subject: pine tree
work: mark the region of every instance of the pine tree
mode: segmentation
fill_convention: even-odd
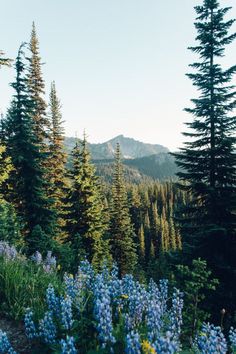
[[[23,61],[24,54],[23,49],[24,45],[20,46],[15,66],[16,70],[16,80],[12,85],[15,91],[15,93],[11,107],[8,113],[7,122],[6,121],[8,134],[7,141],[7,148],[14,168],[9,178],[12,188],[12,200],[19,216],[22,220],[24,224],[23,230],[29,254],[37,250],[44,251],[51,246],[50,238],[53,233],[54,214],[48,209],[48,202],[45,193],[44,172],[41,166],[41,161],[44,157],[37,144],[34,132],[34,122],[32,118],[32,110],[33,104],[28,93],[28,81],[25,75],[25,65]],[[34,237],[34,231],[35,227],[41,227],[41,236]]]
[[[141,265],[144,265],[145,261],[145,240],[144,227],[142,223],[138,232],[138,252]]]
[[[222,296],[225,297],[225,293],[231,294],[227,300],[223,299],[216,306],[228,307],[230,313],[235,307],[236,287],[231,285],[236,283],[236,277],[235,273],[236,265],[235,257],[236,247],[235,227],[236,223],[235,205],[236,191],[236,177],[235,134],[236,122],[232,112],[236,106],[236,92],[231,83],[232,78],[236,71],[236,65],[227,69],[223,69],[219,61],[224,55],[225,47],[236,38],[236,34],[229,34],[229,30],[235,20],[224,20],[230,8],[220,8],[218,0],[204,0],[202,6],[195,7],[197,15],[195,26],[198,33],[196,39],[198,43],[195,47],[189,48],[195,53],[199,55],[200,60],[190,65],[195,72],[187,74],[200,93],[199,98],[192,100],[193,107],[185,110],[194,116],[193,121],[187,124],[190,129],[184,136],[191,138],[176,156],[178,165],[182,170],[177,174],[183,183],[182,187],[192,194],[192,200],[189,206],[184,210],[186,220],[182,220],[183,250],[186,258],[190,259],[200,257],[205,258],[219,279],[222,286]]]
[[[50,122],[49,143],[49,152],[47,172],[47,178],[49,182],[48,187],[48,197],[53,199],[53,206],[57,213],[57,223],[59,227],[58,234],[59,232],[58,238],[65,238],[64,232],[62,230],[65,225],[65,219],[64,221],[66,206],[66,202],[65,197],[69,188],[68,183],[68,179],[66,176],[66,170],[65,165],[67,161],[67,155],[64,150],[64,131],[62,118],[61,111],[61,106],[58,98],[54,81],[51,86],[50,98],[49,107],[50,108],[49,115]]]
[[[100,268],[107,258],[109,262],[109,246],[107,242],[103,237],[106,229],[103,218],[103,205],[98,180],[95,174],[95,169],[91,162],[91,158],[87,146],[86,138],[85,135],[82,142],[77,142],[72,154],[73,158],[73,169],[71,173],[72,185],[69,194],[68,203],[69,205],[67,229],[68,227],[68,239],[71,243],[72,248],[74,252],[76,261],[77,261],[86,255],[96,268]]]
[[[28,85],[30,97],[33,105],[32,108],[32,115],[34,122],[35,136],[36,134],[37,142],[42,150],[48,151],[46,141],[50,127],[50,123],[48,118],[46,114],[46,110],[47,106],[44,96],[45,84],[42,75],[42,67],[41,59],[39,51],[39,43],[36,32],[35,24],[33,22],[29,48],[31,56],[28,58],[29,62],[28,75]]]
[[[123,171],[121,161],[120,147],[117,143],[115,158],[114,174],[113,176],[112,197],[110,215],[110,237],[112,253],[114,261],[117,262],[121,274],[123,274],[134,271],[137,262],[137,258],[136,249],[134,241],[134,231],[129,212],[126,189],[124,183]]]
[[[13,166],[12,166],[10,157],[6,155],[6,146],[2,145],[0,145],[0,202],[3,198],[3,194],[4,185],[7,181],[9,177],[9,175],[13,169]]]

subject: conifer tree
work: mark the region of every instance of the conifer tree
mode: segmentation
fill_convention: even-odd
[[[145,240],[144,227],[142,223],[141,225],[138,232],[138,252],[141,265],[144,265],[145,261]]]
[[[64,217],[66,212],[66,204],[65,197],[67,193],[68,187],[68,180],[66,174],[66,170],[65,166],[67,159],[67,155],[64,150],[64,131],[62,118],[61,111],[61,107],[59,99],[58,100],[56,89],[54,81],[51,86],[50,98],[49,107],[50,108],[49,115],[50,122],[49,143],[49,152],[47,172],[47,177],[49,182],[48,187],[48,197],[53,199],[53,206],[57,213],[57,223],[60,229],[59,236],[61,238],[63,238],[63,234],[62,230],[65,225]]]
[[[185,110],[193,115],[193,121],[187,124],[190,130],[183,134],[190,139],[176,156],[178,165],[182,170],[177,174],[183,183],[182,187],[192,194],[192,200],[189,206],[184,210],[186,220],[182,220],[183,248],[186,259],[201,257],[206,259],[210,268],[216,271],[214,275],[220,279],[223,299],[218,302],[217,306],[227,307],[231,313],[235,309],[236,285],[236,277],[235,273],[236,265],[235,255],[236,249],[235,229],[236,223],[235,205],[236,191],[236,176],[235,135],[236,121],[233,111],[236,106],[236,92],[231,83],[232,78],[236,71],[236,66],[224,69],[220,63],[225,51],[226,46],[236,38],[236,34],[228,34],[234,20],[224,19],[230,8],[221,8],[218,0],[204,0],[202,6],[195,7],[197,15],[195,26],[197,30],[197,46],[189,48],[195,53],[199,55],[199,61],[190,65],[195,72],[187,74],[199,91],[199,98],[192,99],[193,107]],[[225,297],[226,292],[230,295],[226,302]]]
[[[10,157],[6,155],[6,146],[2,145],[0,145],[0,202],[3,198],[3,187],[4,185],[7,181],[9,177],[10,172],[13,170],[13,166],[12,166]]]
[[[15,66],[16,70],[16,80],[11,86],[16,90],[11,107],[8,113],[7,122],[6,121],[8,134],[7,141],[7,148],[14,168],[9,178],[9,182],[12,186],[12,200],[19,216],[22,220],[24,225],[23,230],[29,254],[37,250],[44,251],[51,246],[50,238],[53,233],[54,214],[49,210],[48,203],[45,193],[45,183],[43,179],[44,173],[40,162],[44,157],[37,144],[34,132],[34,122],[32,118],[32,110],[33,104],[28,92],[28,81],[25,75],[25,65],[23,61],[24,54],[23,49],[24,44],[20,46]],[[37,238],[34,237],[34,230],[36,227],[41,229],[41,234],[38,233]]]
[[[68,237],[75,255],[77,261],[86,255],[96,268],[101,267],[103,263],[108,259],[109,262],[109,245],[103,238],[106,228],[103,217],[103,205],[98,180],[95,174],[95,169],[91,162],[91,158],[87,146],[86,138],[85,135],[82,142],[77,142],[72,154],[73,158],[73,168],[71,173],[72,185],[69,194],[68,202],[69,206],[67,227],[69,236]]]
[[[121,274],[123,274],[134,271],[137,262],[137,258],[136,249],[134,241],[134,231],[129,212],[126,188],[125,187],[124,182],[123,171],[121,161],[120,147],[118,143],[117,145],[115,157],[114,175],[113,176],[112,197],[110,215],[110,234],[111,248],[114,261],[117,262]]]
[[[48,134],[50,126],[49,120],[46,114],[46,110],[47,106],[44,96],[45,84],[42,75],[42,64],[40,55],[39,50],[39,42],[37,37],[36,30],[34,22],[33,22],[31,35],[29,47],[30,52],[28,74],[28,84],[29,92],[32,103],[32,115],[34,122],[34,127],[38,145],[45,151],[48,151],[46,141]]]

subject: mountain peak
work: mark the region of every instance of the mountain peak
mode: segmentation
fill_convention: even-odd
[[[124,158],[129,159],[141,158],[147,156],[154,155],[162,153],[166,153],[169,152],[168,148],[158,144],[150,144],[141,142],[132,138],[126,137],[122,134],[121,134],[111,139],[106,142],[98,144],[89,144],[90,151],[94,160],[113,159],[117,143],[119,142],[122,155]],[[65,138],[65,145],[67,150],[71,150],[74,144],[75,140],[74,138]]]

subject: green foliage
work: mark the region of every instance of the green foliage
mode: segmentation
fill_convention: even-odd
[[[134,241],[134,229],[131,220],[128,207],[127,193],[125,187],[123,177],[119,144],[117,144],[116,156],[116,160],[114,170],[112,190],[112,197],[110,211],[110,224],[109,231],[112,254],[114,261],[118,264],[121,274],[132,272],[134,271],[137,261],[137,256],[136,249]]]
[[[3,195],[3,191],[5,183],[7,183],[7,181],[9,177],[10,172],[14,169],[13,168],[10,157],[8,156],[7,155],[6,150],[6,146],[2,145],[0,145],[0,202],[2,199]]]
[[[110,258],[109,251],[109,244],[104,238],[105,231],[107,227],[104,222],[105,218],[103,220],[103,209],[104,209],[99,185],[97,177],[95,175],[95,169],[91,163],[90,156],[87,147],[86,137],[84,136],[83,142],[77,143],[73,151],[73,168],[71,172],[71,187],[68,198],[68,219],[67,223],[68,239],[70,242],[75,255],[75,266],[85,254],[95,267],[96,269],[100,268],[105,260]]]
[[[25,244],[24,243],[21,233],[21,228],[20,221],[15,212],[14,208],[11,204],[7,202],[2,200],[0,204],[0,241],[5,241],[9,243],[9,244],[13,244],[17,247],[21,247]]]
[[[184,210],[181,220],[183,239],[183,249],[185,261],[200,257],[206,259],[210,268],[214,271],[214,275],[219,279],[221,288],[218,292],[218,298],[215,302],[215,312],[219,306],[227,308],[227,313],[232,319],[236,312],[235,300],[236,296],[236,260],[235,256],[236,248],[235,236],[236,216],[235,212],[236,206],[236,186],[235,182],[236,170],[235,138],[236,119],[234,113],[236,106],[236,89],[231,83],[236,72],[236,65],[226,69],[220,64],[226,48],[236,37],[236,33],[230,34],[230,29],[234,21],[226,19],[230,8],[221,8],[219,2],[215,0],[204,0],[203,5],[195,7],[197,15],[195,26],[197,30],[197,45],[189,49],[199,56],[199,61],[190,65],[193,70],[188,76],[199,91],[199,98],[192,99],[193,107],[185,110],[193,115],[193,120],[187,124],[189,131],[183,134],[189,139],[179,153],[174,154],[177,159],[177,163],[180,169],[178,176],[180,178],[181,188],[188,191],[193,198]],[[226,292],[229,296],[226,301]]]
[[[219,284],[218,280],[212,277],[212,271],[208,270],[206,261],[199,259],[197,259],[192,261],[191,267],[182,265],[178,265],[175,275],[177,281],[177,285],[184,293],[184,301],[185,305],[183,313],[183,317],[184,327],[183,334],[186,340],[187,337],[191,344],[197,332],[200,328],[203,322],[209,319],[210,315],[207,311],[205,301],[206,297],[209,293],[209,291],[215,291],[218,284]]]
[[[58,277],[55,273],[47,273],[40,267],[27,260],[22,256],[22,259],[8,260],[0,257],[0,311],[11,318],[19,320],[23,318],[26,308],[33,307],[37,318],[41,317],[45,309],[45,305],[44,300],[45,292],[49,284],[53,284],[58,290],[61,288],[61,283]]]
[[[64,132],[60,102],[57,96],[57,90],[56,92],[55,81],[51,85],[49,108],[50,108],[49,115],[50,124],[49,137],[49,155],[47,161],[47,170],[46,175],[48,182],[47,193],[49,198],[53,200],[52,206],[56,213],[56,222],[57,226],[56,235],[55,234],[57,240],[62,240],[66,238],[65,225],[67,196],[69,185],[66,168],[65,166],[67,159],[67,155],[64,150]]]
[[[22,45],[19,50],[15,65],[16,71],[16,80],[12,85],[15,91],[12,105],[8,113],[7,122],[7,151],[11,158],[11,161],[14,168],[10,174],[9,181],[11,188],[9,192],[8,198],[13,203],[18,215],[21,219],[23,224],[23,232],[29,253],[33,253],[34,251],[44,249],[45,238],[37,241],[38,248],[34,249],[35,243],[33,239],[34,235],[33,231],[35,227],[40,226],[47,238],[47,245],[49,245],[51,237],[54,232],[54,214],[50,207],[50,199],[47,198],[45,188],[44,170],[42,164],[45,154],[41,151],[34,133],[35,126],[32,117],[32,111],[33,103],[28,94],[27,80],[25,76],[25,65],[23,61],[24,54]]]

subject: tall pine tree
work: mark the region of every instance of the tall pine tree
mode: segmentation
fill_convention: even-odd
[[[91,162],[91,158],[87,146],[86,137],[84,136],[83,142],[77,142],[72,154],[73,158],[73,167],[71,175],[72,184],[68,200],[69,207],[68,214],[68,239],[70,242],[77,261],[86,255],[88,258],[96,268],[100,268],[105,261],[109,258],[109,245],[104,239],[104,235],[106,228],[103,217],[103,206],[98,179],[95,174],[95,169]]]
[[[33,22],[31,36],[29,46],[30,54],[29,61],[28,76],[27,74],[28,82],[29,93],[32,103],[32,115],[34,122],[35,136],[36,134],[37,142],[42,150],[42,148],[46,151],[48,151],[46,140],[48,138],[48,134],[50,126],[50,123],[46,113],[47,104],[44,98],[45,90],[45,84],[42,75],[42,64],[40,55],[39,50],[39,43],[36,31],[35,25]]]
[[[236,124],[233,111],[236,106],[236,92],[231,83],[232,77],[236,70],[236,65],[224,70],[219,60],[224,56],[225,47],[236,38],[236,34],[229,34],[229,30],[233,24],[234,20],[224,20],[230,8],[221,8],[218,0],[204,0],[202,6],[195,7],[197,15],[195,26],[197,30],[197,46],[189,48],[195,53],[199,55],[199,61],[190,65],[194,71],[188,75],[198,89],[199,97],[192,100],[193,107],[185,110],[193,115],[193,121],[187,124],[191,131],[183,134],[190,139],[176,156],[178,165],[182,170],[177,174],[183,183],[182,187],[192,194],[192,201],[184,211],[186,220],[182,220],[183,244],[183,250],[186,257],[202,257],[207,259],[209,266],[215,271],[215,275],[221,280],[222,288],[225,287],[222,299],[218,301],[217,307],[227,308],[228,313],[235,311],[236,286],[231,284],[236,284],[236,262],[235,258],[236,246],[235,230],[236,224],[235,204],[236,192],[236,167],[235,144],[236,139],[234,135]],[[231,294],[226,300],[225,293]]]
[[[134,241],[134,229],[130,217],[127,196],[126,189],[124,183],[123,173],[121,161],[120,147],[118,143],[117,145],[115,159],[114,173],[113,180],[112,193],[112,197],[110,215],[110,238],[112,253],[114,260],[118,264],[121,274],[123,274],[134,271],[137,262],[137,258],[136,249]]]
[[[47,177],[49,182],[48,191],[48,195],[53,201],[53,206],[56,211],[57,215],[58,232],[57,232],[59,239],[65,236],[63,231],[65,224],[66,202],[66,197],[69,186],[68,185],[68,180],[65,166],[67,161],[67,155],[64,149],[64,131],[62,118],[61,111],[61,107],[59,99],[58,99],[55,85],[55,81],[51,85],[50,97],[49,106],[50,110],[49,111],[50,128],[49,135],[49,152],[47,172]]]
[[[18,53],[15,66],[16,70],[16,79],[12,86],[15,91],[13,101],[8,113],[7,122],[7,148],[14,168],[9,178],[12,188],[12,199],[18,214],[21,218],[23,223],[23,230],[27,247],[30,254],[37,250],[44,251],[51,246],[50,238],[53,233],[54,213],[48,209],[48,203],[45,191],[44,173],[41,162],[44,156],[39,147],[35,135],[35,123],[32,118],[33,103],[28,92],[28,81],[25,75],[25,65],[23,61],[24,55],[22,44]]]

